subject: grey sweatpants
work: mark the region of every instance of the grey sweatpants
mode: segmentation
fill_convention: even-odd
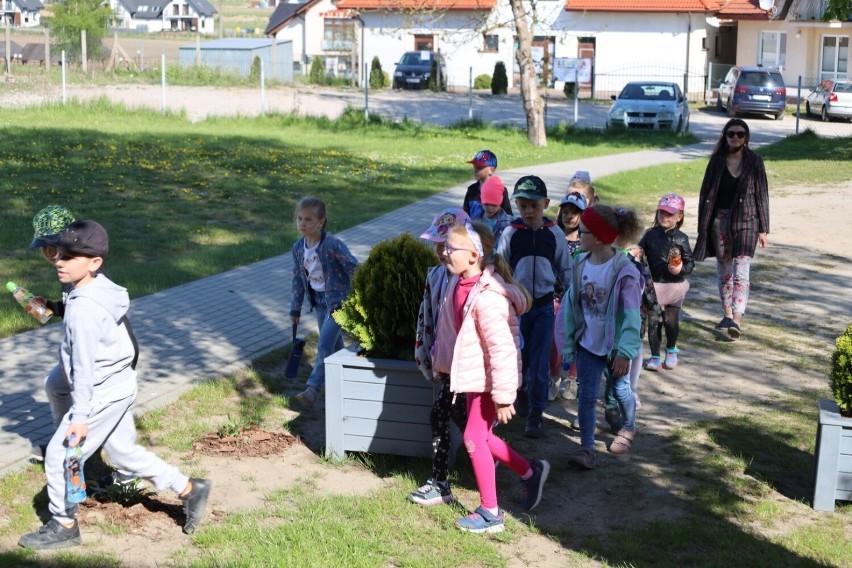
[[[179,494],[186,488],[189,478],[151,452],[136,443],[137,434],[133,417],[130,410],[135,398],[135,394],[119,401],[108,403],[95,409],[88,422],[88,434],[83,444],[83,456],[86,460],[103,445],[113,465],[122,470],[151,481],[158,490],[170,488]],[[77,506],[66,501],[66,486],[64,472],[64,460],[66,448],[65,434],[70,425],[67,410],[47,448],[45,458],[45,468],[49,501],[49,510],[55,520],[65,524],[73,522]]]

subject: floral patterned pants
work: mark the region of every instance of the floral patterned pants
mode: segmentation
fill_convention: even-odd
[[[443,482],[447,480],[450,467],[451,438],[450,433],[451,421],[455,423],[461,432],[465,431],[467,420],[467,406],[465,393],[453,393],[450,389],[450,382],[448,377],[442,381],[440,390],[433,402],[430,417],[432,432],[433,447],[432,480]]]
[[[734,313],[744,314],[748,303],[750,285],[749,276],[752,257],[748,256],[742,256],[732,257],[731,245],[730,210],[719,210],[713,222],[711,229],[711,237],[715,245],[717,264],[717,278],[720,297],[726,314],[730,311]]]

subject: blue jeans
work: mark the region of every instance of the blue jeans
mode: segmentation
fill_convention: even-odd
[[[635,399],[630,382],[630,372],[620,377],[612,377],[610,365],[608,365],[605,372],[606,378],[606,406],[607,420],[612,427],[613,421],[618,415],[621,427],[630,431],[635,431]]]
[[[607,366],[607,356],[598,356],[578,345],[576,354],[577,382],[578,418],[580,429],[581,445],[582,449],[593,449],[596,424],[595,414],[601,376]]]
[[[342,334],[339,325],[332,316],[325,302],[325,294],[321,292],[313,292],[316,300],[315,310],[319,329],[319,334],[315,364],[307,381],[307,385],[321,391],[324,390],[325,376],[324,359],[328,356],[343,348]]]
[[[523,364],[530,416],[540,416],[547,405],[547,398],[549,383],[549,366],[550,348],[553,337],[553,325],[554,317],[553,302],[551,301],[543,305],[532,309],[521,317],[520,328],[524,345],[522,351]]]

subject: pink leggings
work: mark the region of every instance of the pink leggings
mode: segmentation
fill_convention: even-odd
[[[504,464],[519,476],[526,474],[530,468],[529,462],[515,451],[511,449],[507,443],[492,433],[492,429],[496,416],[496,408],[489,393],[467,393],[468,420],[464,435],[465,446],[470,456],[480,496],[480,506],[487,509],[498,507],[496,493],[495,460]]]

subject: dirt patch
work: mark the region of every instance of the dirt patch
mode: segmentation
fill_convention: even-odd
[[[221,436],[217,433],[209,434],[199,441],[193,444],[193,450],[204,455],[217,456],[227,456],[239,458],[250,457],[257,457],[281,454],[292,445],[299,442],[298,438],[286,432],[273,432],[261,429],[256,426],[243,429],[238,436]]]

